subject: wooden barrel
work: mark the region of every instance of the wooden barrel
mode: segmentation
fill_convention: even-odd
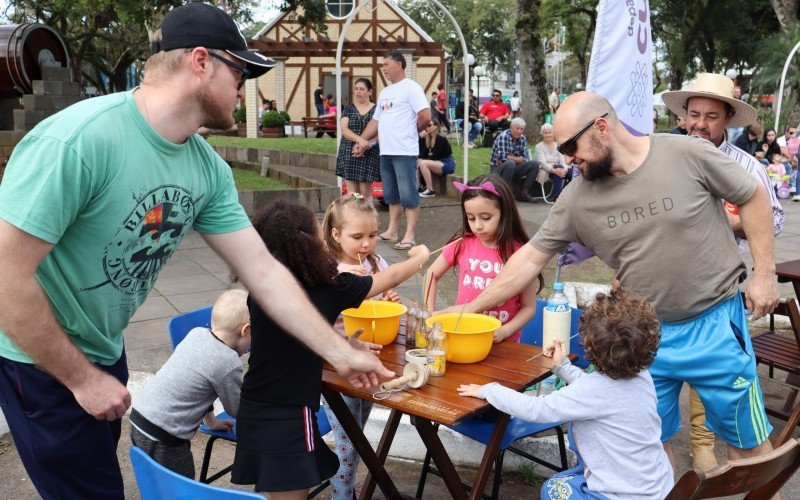
[[[47,25],[35,23],[0,25],[0,97],[13,97],[32,92],[32,80],[41,80],[41,67],[69,67],[69,59],[66,46],[59,34],[53,29]]]

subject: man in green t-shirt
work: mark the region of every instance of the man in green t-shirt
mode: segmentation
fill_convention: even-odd
[[[171,10],[155,35],[142,86],[132,91],[83,101],[38,124],[14,150],[0,188],[0,306],[0,402],[26,470],[44,498],[124,498],[116,451],[121,419],[130,405],[122,333],[186,232],[193,227],[230,266],[265,311],[358,386],[376,385],[378,376],[393,376],[372,353],[352,348],[316,311],[290,273],[269,254],[238,202],[230,169],[196,132],[201,126],[223,129],[233,126],[232,109],[242,97],[244,79],[263,75],[274,63],[248,50],[244,38],[228,14],[208,4],[193,3]]]

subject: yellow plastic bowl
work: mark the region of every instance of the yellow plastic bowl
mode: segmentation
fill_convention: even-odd
[[[401,316],[406,313],[407,307],[395,302],[371,300],[366,300],[357,308],[346,309],[342,313],[346,333],[350,336],[361,327],[365,332],[360,336],[362,340],[383,345],[391,344],[396,339],[399,329]]]
[[[459,313],[446,313],[432,316],[426,320],[427,327],[432,328],[434,323],[440,322],[447,337],[446,349],[448,362],[461,363],[474,363],[482,361],[488,356],[493,344],[493,333],[503,324],[497,319],[483,314],[463,313],[459,322]],[[456,332],[455,327],[458,321],[458,330]]]

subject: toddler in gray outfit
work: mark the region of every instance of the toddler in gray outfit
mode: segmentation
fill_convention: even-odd
[[[481,386],[473,384],[459,386],[460,395],[483,398],[504,413],[533,422],[570,422],[570,442],[578,457],[578,467],[557,474],[543,484],[541,494],[542,499],[557,498],[664,498],[674,485],[673,470],[660,440],[661,427],[654,384],[647,370],[654,358],[660,340],[660,325],[654,310],[643,298],[621,287],[608,294],[598,294],[595,301],[584,312],[579,329],[587,359],[597,368],[594,373],[586,373],[571,364],[561,343],[555,340],[548,350],[553,362],[552,372],[567,382],[567,387],[545,396],[530,397],[494,383]]]
[[[193,328],[162,367],[146,384],[141,394],[134,400],[130,417],[132,443],[165,467],[179,474],[194,479],[195,467],[189,443],[202,421],[215,430],[231,430],[234,421],[214,418],[213,401],[219,397],[226,412],[233,417],[237,415],[243,378],[243,367],[240,357],[250,348],[250,322],[246,291],[230,290],[221,294],[212,307],[211,328]]]

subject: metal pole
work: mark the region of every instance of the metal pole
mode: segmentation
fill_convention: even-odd
[[[783,70],[779,90],[776,110],[775,123],[775,129],[776,133],[779,133],[779,122],[782,102],[785,79],[791,59],[792,59],[800,47],[800,41],[794,47],[787,58]]]
[[[336,118],[337,134],[337,154],[340,146],[341,130],[341,58],[345,36],[352,22],[360,11],[372,2],[372,0],[363,0],[348,16],[341,30],[337,46],[336,61],[336,84],[337,114]],[[435,5],[448,17],[458,36],[462,47],[464,70],[464,77],[465,85],[462,91],[462,97],[464,105],[464,121],[468,126],[468,118],[469,104],[468,99],[469,73],[469,66],[467,46],[462,32],[458,23],[447,9],[438,0],[429,0]],[[464,141],[464,156],[463,154],[464,165],[463,170],[464,182],[468,181],[468,131],[467,126],[463,127]]]

